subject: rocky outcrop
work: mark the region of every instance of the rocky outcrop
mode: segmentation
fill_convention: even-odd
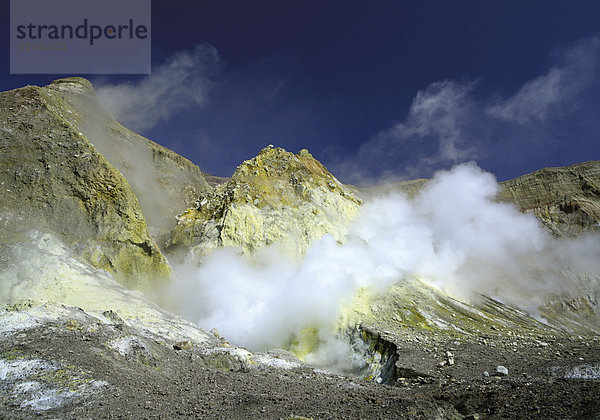
[[[600,227],[600,161],[592,161],[564,167],[546,168],[502,183],[503,188],[499,196],[500,200],[517,204],[522,211],[533,213],[545,227],[558,236],[571,236],[585,231],[596,230]]]
[[[214,191],[199,197],[197,206],[181,214],[168,244],[170,250],[181,246],[192,247],[194,254],[202,255],[211,249],[224,246],[237,246],[250,253],[262,246],[276,243],[294,255],[302,254],[313,240],[330,233],[338,241],[343,240],[348,222],[357,214],[361,200],[342,184],[304,149],[295,155],[282,149],[269,146],[261,151],[258,156],[243,163],[239,166],[229,182],[216,187]]]
[[[76,130],[84,135],[93,145],[128,181],[139,202],[147,222],[150,233],[157,241],[159,246],[163,245],[175,223],[175,216],[193,205],[199,194],[208,192],[212,189],[201,170],[189,160],[162,146],[133,132],[120,124],[100,105],[90,81],[76,77],[57,80],[43,90],[54,99],[53,110]],[[216,183],[220,182],[220,178],[210,176],[211,182]]]
[[[498,197],[499,201],[516,204],[524,212],[532,212],[540,222],[556,236],[572,236],[587,231],[597,230],[600,226],[600,161],[590,161],[583,163],[562,167],[545,168],[508,181],[500,182],[501,188]],[[418,179],[408,181],[391,183],[369,188],[357,189],[361,197],[367,198],[388,193],[392,191],[401,191],[411,198],[417,195],[427,183],[428,179]]]
[[[366,379],[372,379],[379,383],[393,383],[410,379],[422,380],[449,373],[456,378],[478,377],[485,369],[493,369],[496,360],[511,360],[512,366],[520,371],[535,375],[547,370],[553,355],[549,350],[548,342],[568,342],[573,335],[581,337],[595,337],[599,332],[598,323],[573,316],[563,309],[542,308],[538,319],[523,311],[485,296],[470,304],[455,299],[417,279],[410,279],[394,285],[384,294],[375,294],[363,289],[344,310],[338,322],[337,335],[351,345],[356,358],[364,361],[363,367],[354,373]],[[544,356],[537,359],[543,352]]]
[[[342,185],[304,149],[296,155],[270,146],[239,166],[232,178],[205,177],[198,168],[180,156],[120,126],[96,101],[92,86],[82,78],[59,79],[46,88],[28,87],[0,94],[0,418],[158,417],[299,418],[298,413],[315,418],[345,417],[376,418],[477,418],[481,415],[523,417],[523,407],[532,407],[531,417],[589,417],[598,411],[598,368],[600,353],[595,306],[599,297],[556,299],[536,314],[547,322],[485,296],[470,304],[458,301],[416,278],[405,279],[381,293],[363,288],[346,302],[333,333],[352,348],[349,377],[310,368],[288,352],[279,349],[257,354],[231,345],[216,333],[209,333],[149,302],[141,293],[122,286],[143,287],[169,276],[171,270],[152,236],[162,239],[175,223],[173,217],[198,198],[194,206],[180,214],[167,247],[201,255],[216,247],[235,246],[249,254],[266,245],[278,244],[292,255],[302,255],[312,241],[328,233],[342,243],[347,226],[362,205],[355,189]],[[557,235],[569,235],[597,227],[598,165],[592,162],[568,168],[548,169],[507,182],[500,198],[535,214]],[[319,328],[309,326],[290,340],[289,349],[305,356],[322,344]],[[413,197],[427,180],[415,180],[400,187]],[[333,345],[327,361],[346,356],[346,349]],[[488,374],[498,368],[508,378]]]
[[[131,287],[143,287],[170,278],[171,268],[148,232],[145,219],[136,197],[126,179],[94,146],[68,115],[75,114],[66,101],[63,92],[68,83],[73,95],[88,95],[92,86],[80,79],[71,82],[59,82],[47,88],[29,86],[0,94],[0,241],[5,244],[22,240],[31,229],[55,234],[83,260],[95,267],[104,269],[114,274],[121,283]]]

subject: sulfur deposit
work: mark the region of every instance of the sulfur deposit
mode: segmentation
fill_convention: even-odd
[[[231,178],[212,177],[183,157],[121,126],[99,103],[90,81],[67,77],[44,87],[28,86],[0,94],[0,418],[241,418],[593,418],[600,412],[599,265],[600,242],[595,234],[600,222],[600,161],[559,168],[549,168],[500,184],[473,165],[464,165],[430,180],[416,180],[367,190],[343,185],[305,149],[295,154],[270,146],[240,165]],[[185,320],[152,302],[138,289],[171,291],[178,293],[161,295]],[[443,285],[469,288],[471,300],[463,301]]]
[[[63,117],[68,111],[62,96],[53,86],[46,88],[29,86],[0,94],[0,186],[2,193],[0,208],[0,242],[9,243],[22,239],[29,230],[34,229],[55,234],[81,258],[95,267],[104,269],[114,274],[119,281],[128,286],[143,288],[153,283],[167,280],[171,273],[171,268],[153,238],[149,235],[145,218],[138,201],[127,180],[94,146],[88,138],[69,120]],[[72,83],[75,89],[85,89],[88,84]]]
[[[199,197],[195,208],[189,209],[177,217],[178,221],[168,245],[169,250],[181,246],[190,247],[195,255],[203,255],[208,251],[217,247],[238,246],[248,255],[261,246],[275,243],[293,255],[301,255],[315,239],[329,233],[338,241],[343,241],[347,225],[357,214],[361,201],[305,149],[294,155],[280,148],[274,148],[270,146],[262,150],[256,157],[241,164],[227,184],[217,186],[215,190]]]

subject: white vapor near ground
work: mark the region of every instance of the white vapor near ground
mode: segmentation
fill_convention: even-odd
[[[522,214],[513,205],[494,202],[499,187],[492,175],[483,171],[474,164],[462,164],[449,171],[439,172],[417,197],[410,199],[399,193],[377,197],[364,204],[359,215],[351,225],[345,243],[338,244],[328,235],[317,241],[300,261],[289,260],[274,247],[265,248],[249,259],[235,249],[220,249],[205,257],[200,267],[178,267],[179,280],[173,285],[181,314],[206,329],[216,328],[232,342],[257,350],[284,345],[291,335],[306,327],[329,328],[336,323],[343,305],[349,302],[361,287],[382,294],[390,285],[416,276],[454,296],[467,299],[474,293],[484,293],[527,308],[535,308],[550,293],[578,293],[577,284],[563,275],[566,269],[575,274],[600,272],[600,241],[597,236],[582,236],[578,239],[562,240],[553,238],[532,215]]]

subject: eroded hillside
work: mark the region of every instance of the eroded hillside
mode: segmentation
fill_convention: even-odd
[[[96,100],[91,83],[81,78],[61,79],[44,88],[31,86],[0,94],[0,357],[0,416],[9,418],[212,417],[243,418],[479,418],[486,417],[581,418],[597,414],[600,370],[598,272],[593,272],[594,239],[561,249],[554,240],[598,229],[600,162],[543,170],[503,183],[497,198],[494,178],[484,174],[469,183],[487,191],[451,189],[436,196],[424,179],[367,193],[343,185],[305,149],[295,154],[270,146],[241,164],[230,179],[206,176],[186,159],[122,127]],[[207,325],[193,325],[205,320],[228,320],[243,337],[261,334],[275,347],[253,352]],[[171,310],[190,316],[186,320],[163,309],[132,288],[151,288]],[[515,203],[520,211],[536,215],[550,234],[506,202]],[[470,204],[471,194],[487,209],[479,214]],[[487,293],[480,293],[472,278],[487,280]],[[587,263],[577,268],[577,252],[586,253]],[[408,197],[395,195],[395,189],[406,190]],[[524,231],[510,232],[512,221]],[[393,197],[373,204],[375,196]],[[555,260],[548,270],[546,252]],[[179,278],[171,279],[171,263]],[[510,242],[528,234],[525,242]],[[500,253],[505,259],[489,261]],[[535,288],[525,282],[539,280]]]

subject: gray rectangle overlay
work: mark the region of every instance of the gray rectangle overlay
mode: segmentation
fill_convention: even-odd
[[[149,74],[151,70],[151,0],[10,0],[10,74]]]

